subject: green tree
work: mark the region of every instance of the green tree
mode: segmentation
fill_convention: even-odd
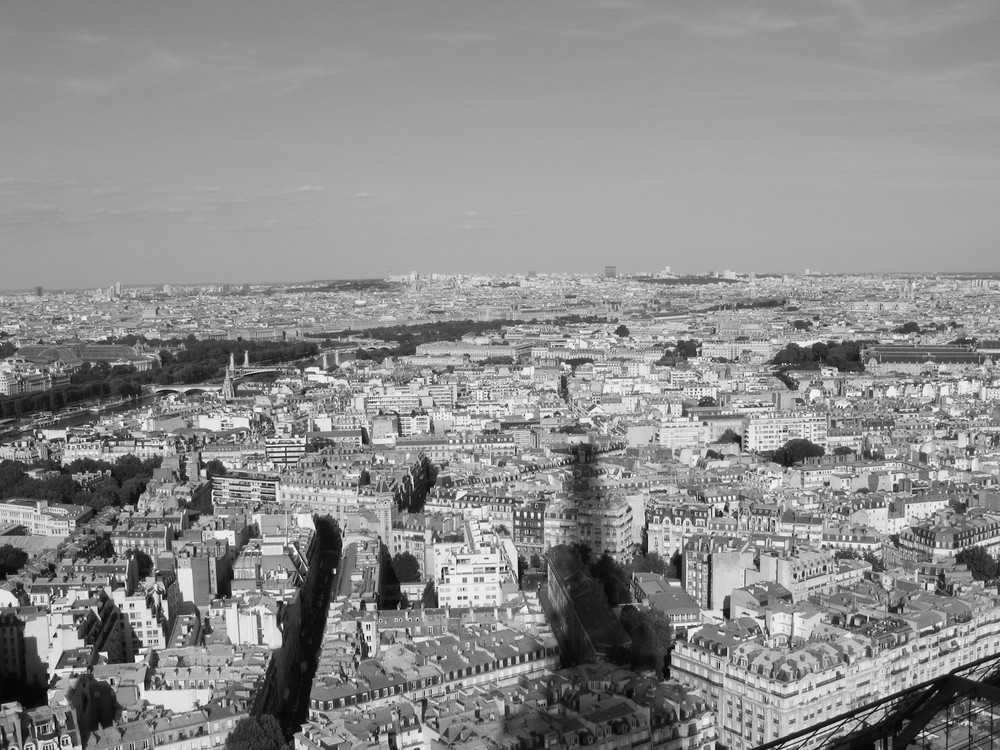
[[[967,566],[976,581],[992,581],[1000,575],[1000,563],[981,546],[972,546],[961,550],[956,556],[956,562]]]
[[[715,441],[718,443],[729,444],[733,443],[742,446],[742,437],[731,428],[727,428],[721,436]]]
[[[698,351],[700,344],[697,340],[693,339],[688,340],[679,340],[676,346],[677,354],[684,359],[689,359],[698,356]]]
[[[132,505],[136,504],[138,500],[146,489],[146,484],[141,477],[133,477],[122,484],[119,493],[119,500],[122,505]]]
[[[337,519],[329,515],[313,517],[314,526],[319,537],[320,545],[323,550],[333,552],[336,558],[340,558],[342,551],[342,532]]]
[[[621,324],[614,330],[614,334],[620,338],[627,338],[630,334],[629,330],[625,324]]]
[[[0,546],[0,577],[6,578],[8,576],[17,572],[24,566],[28,559],[28,555],[23,549],[14,546],[8,543]]]
[[[402,583],[416,582],[420,580],[420,566],[418,560],[409,552],[404,551],[396,554],[392,559],[392,567],[396,574],[398,581]]]
[[[218,459],[211,459],[205,466],[207,478],[210,479],[215,476],[225,476],[227,473],[227,469],[224,463]]]
[[[791,466],[801,462],[805,459],[811,457],[819,457],[823,456],[825,452],[823,448],[804,438],[793,438],[787,442],[773,454],[772,459],[774,462],[784,466]]]
[[[583,565],[589,567],[592,561],[592,554],[590,546],[585,543],[579,542],[571,545]]]
[[[438,608],[438,597],[434,583],[432,581],[428,581],[424,588],[421,599],[422,604],[426,608]]]
[[[281,750],[285,743],[281,727],[276,718],[268,713],[259,717],[247,716],[239,720],[226,739],[225,750]]]
[[[154,568],[154,564],[152,558],[147,553],[140,549],[134,549],[129,552],[138,566],[140,578],[144,578],[152,574]]]
[[[602,584],[609,605],[613,607],[632,602],[629,573],[606,552],[592,564],[590,568],[591,575]]]
[[[867,562],[872,566],[872,570],[877,573],[886,571],[886,566],[883,557],[871,551],[867,551],[862,555],[862,559]]]
[[[642,671],[651,670],[661,677],[667,676],[669,672],[669,654],[673,647],[673,629],[666,615],[656,610],[640,609],[632,605],[626,605],[621,609],[620,622],[632,641],[630,648],[619,650],[610,655],[611,659],[617,663]]]
[[[667,575],[671,565],[655,552],[644,554],[637,552],[627,566],[630,572],[637,573],[653,573],[663,575]]]

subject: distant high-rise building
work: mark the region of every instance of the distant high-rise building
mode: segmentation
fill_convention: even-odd
[[[605,267],[604,274],[606,278],[615,278],[617,275],[617,269],[615,265],[607,265]]]
[[[40,298],[42,296],[43,292],[43,287],[41,286],[35,286],[34,290],[35,296]]]
[[[121,282],[116,282],[114,285],[114,296],[119,297],[121,296],[121,289],[122,287]]]

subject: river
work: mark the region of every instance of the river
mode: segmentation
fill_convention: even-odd
[[[101,416],[136,410],[154,403],[163,397],[162,395],[146,395],[138,398],[120,403],[116,403],[100,408],[99,414],[88,410],[97,403],[91,402],[77,404],[60,411],[68,411],[81,407],[88,407],[86,411],[72,413],[64,417],[60,417],[60,413],[56,413],[51,420],[40,426],[35,426],[30,423],[30,417],[23,418],[19,429],[15,429],[0,435],[0,443],[10,443],[34,435],[35,429],[39,428],[55,430],[93,423]]]

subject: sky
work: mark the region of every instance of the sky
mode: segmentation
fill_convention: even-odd
[[[249,0],[78,0],[0,3],[0,288],[70,288],[133,284],[285,281],[380,277],[393,273],[602,272],[611,263],[622,273],[661,271],[849,272],[998,270],[1000,232],[1000,4],[994,0],[454,0],[304,0],[295,3]]]

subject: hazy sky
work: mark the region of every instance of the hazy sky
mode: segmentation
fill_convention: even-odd
[[[293,2],[238,0],[37,1],[0,3],[0,288],[90,286],[129,283],[285,280],[383,276],[390,272],[600,271],[613,262],[622,271],[723,269],[768,271],[997,270],[1000,253],[1000,4],[995,0],[649,0],[432,0]]]

